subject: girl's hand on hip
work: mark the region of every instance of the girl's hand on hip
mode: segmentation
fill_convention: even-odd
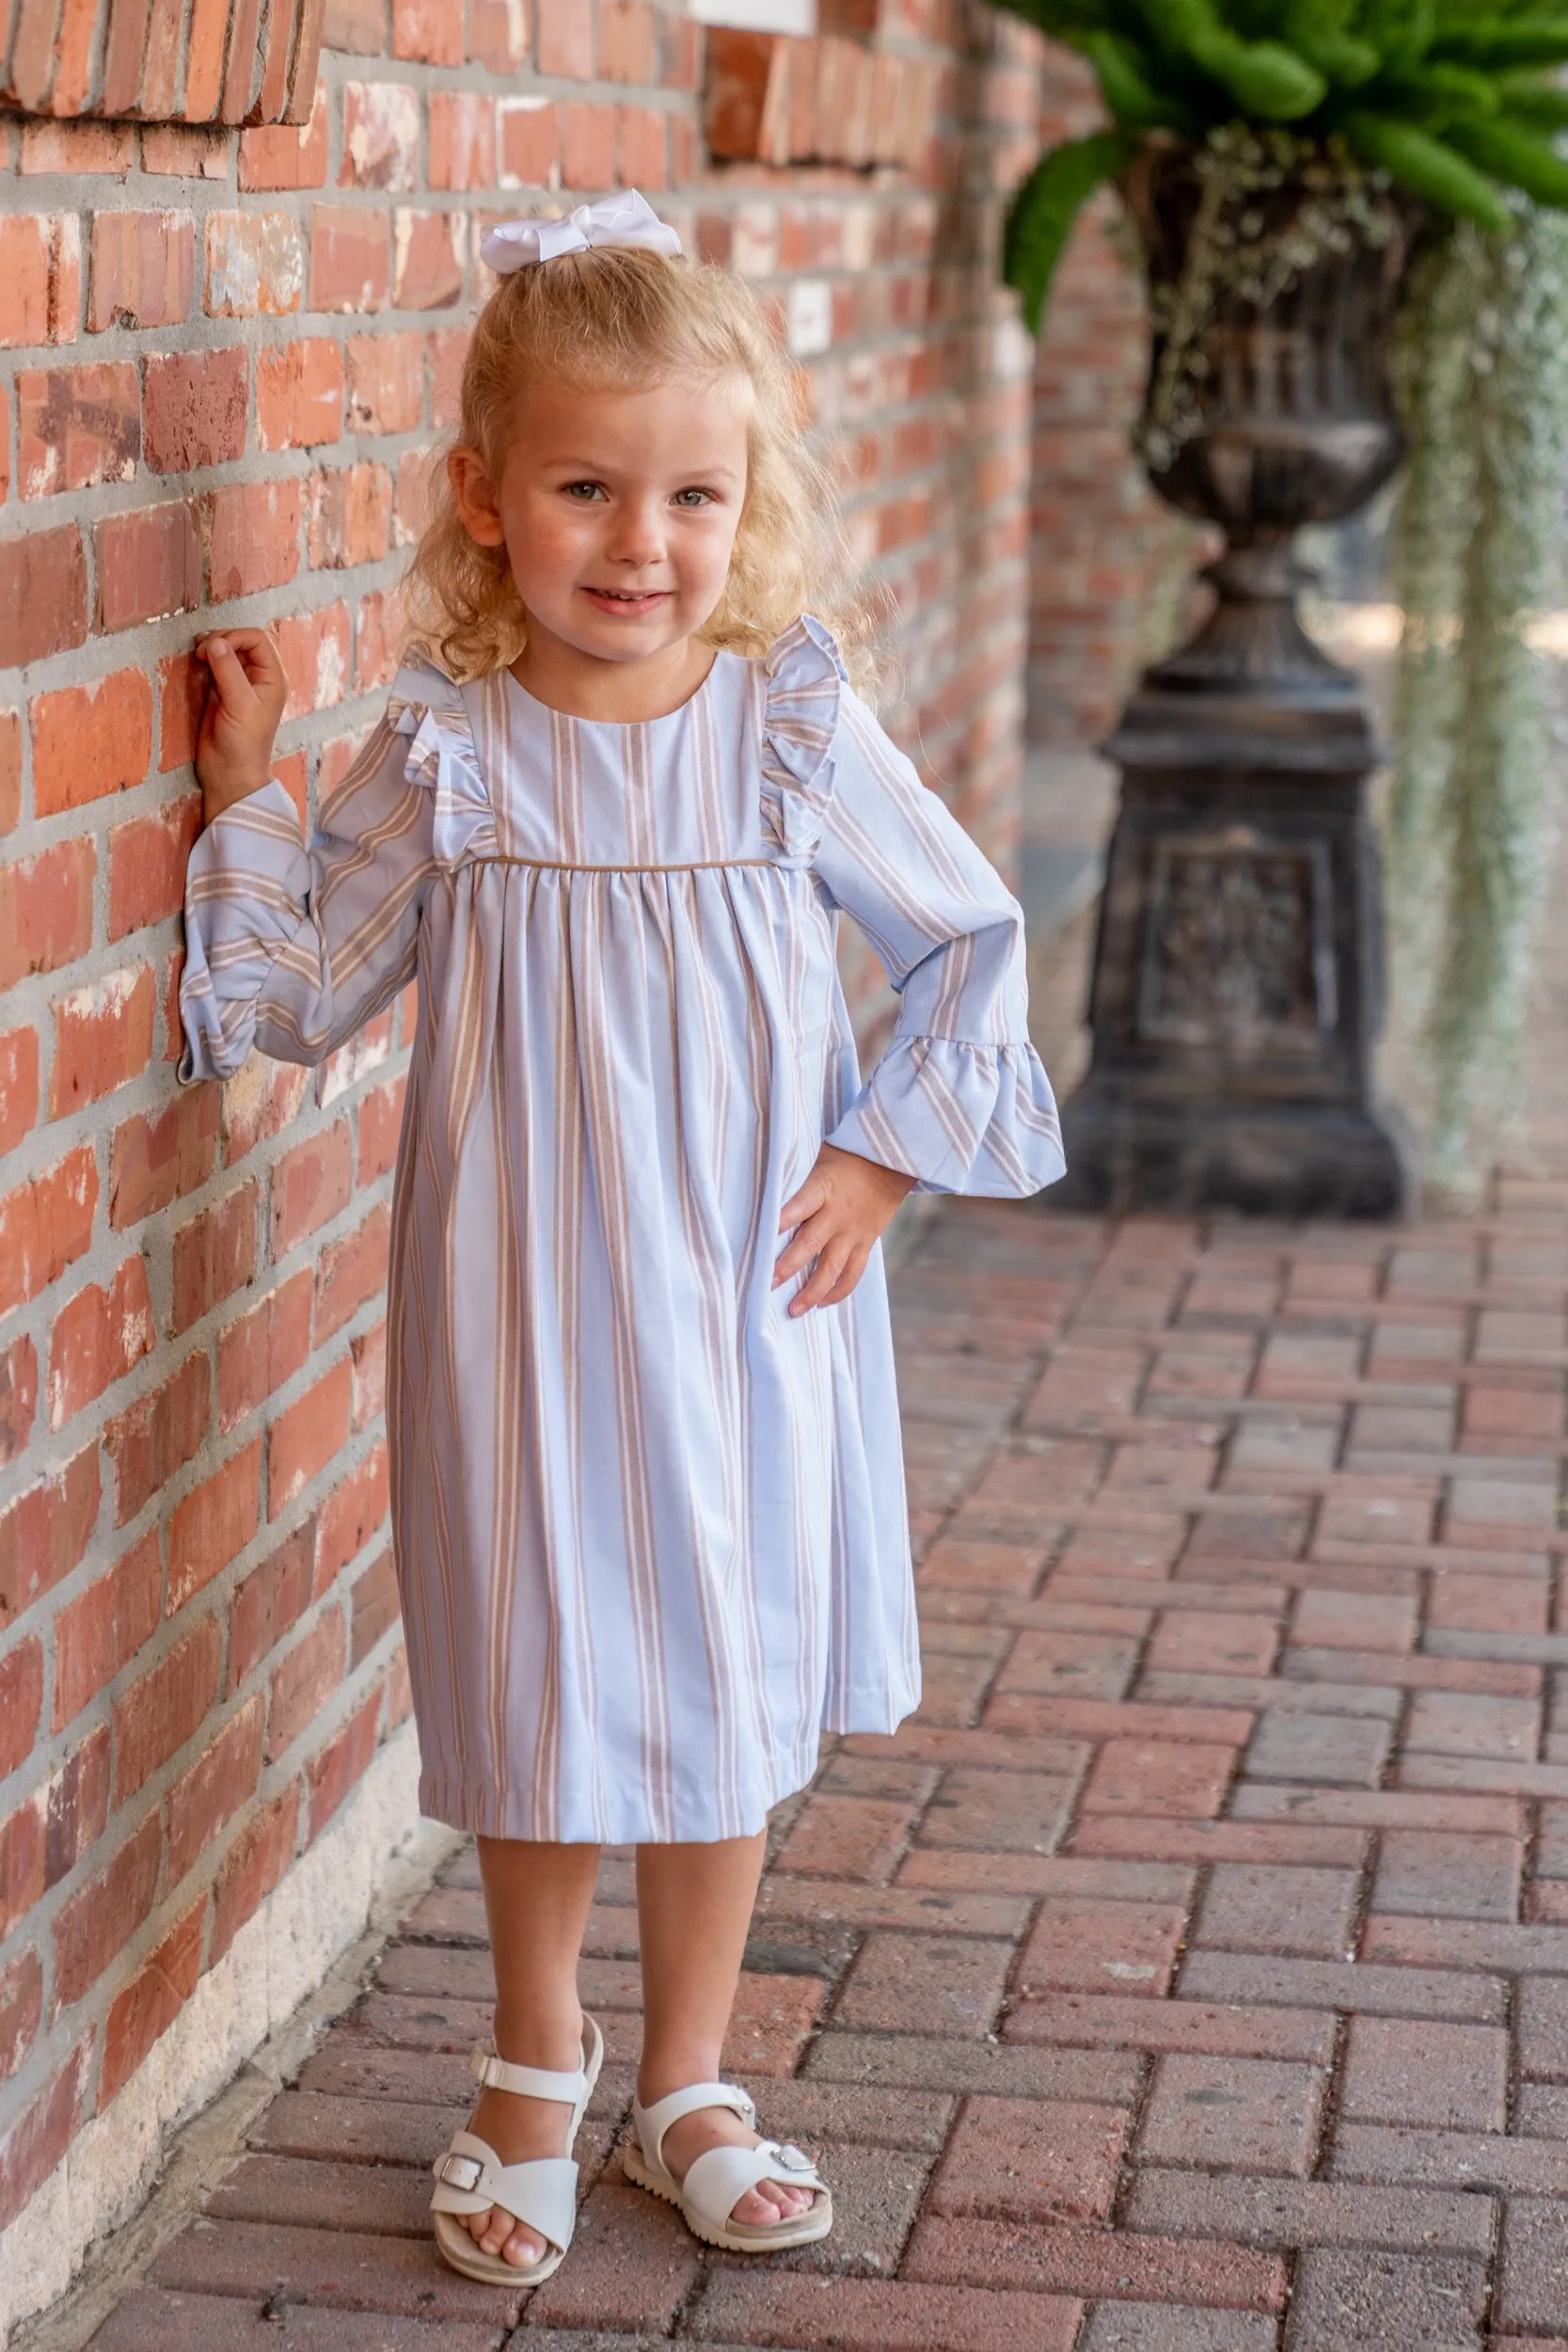
[[[276,648],[264,630],[242,628],[209,633],[198,640],[195,652],[207,664],[212,683],[198,736],[194,763],[202,787],[205,821],[209,823],[226,807],[261,788],[269,779],[274,738],[287,699],[288,680]]]
[[[812,1274],[790,1303],[788,1313],[798,1316],[817,1306],[835,1304],[849,1296],[863,1273],[870,1250],[916,1181],[910,1175],[825,1143],[810,1176],[782,1208],[780,1230],[797,1229],[776,1263],[774,1289],[815,1262]]]

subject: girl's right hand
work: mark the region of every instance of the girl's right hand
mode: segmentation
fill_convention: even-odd
[[[274,738],[287,699],[288,680],[276,648],[263,630],[241,628],[210,633],[197,640],[196,655],[207,663],[213,684],[198,729],[194,763],[203,792],[204,820],[209,823],[225,808],[262,787],[269,779]]]

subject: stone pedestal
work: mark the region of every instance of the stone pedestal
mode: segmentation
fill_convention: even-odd
[[[1122,801],[1110,852],[1088,1011],[1095,1040],[1090,1071],[1063,1113],[1069,1177],[1047,1197],[1062,1208],[1185,1213],[1222,1209],[1286,1216],[1391,1217],[1405,1204],[1407,1169],[1395,1127],[1373,1100],[1373,1049],[1380,1020],[1381,950],[1376,847],[1366,810],[1367,782],[1379,757],[1368,715],[1351,679],[1318,654],[1297,684],[1261,695],[1192,691],[1177,661],[1150,676],[1106,749],[1123,771]]]

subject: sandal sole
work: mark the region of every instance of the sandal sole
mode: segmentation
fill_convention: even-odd
[[[561,2249],[532,2266],[513,2265],[499,2256],[488,2255],[480,2249],[469,2232],[454,2221],[451,2242],[441,2225],[452,2217],[439,2214],[434,2217],[433,2234],[437,2251],[448,2266],[460,2274],[485,2284],[531,2288],[549,2279],[564,2261],[566,2249]]]
[[[687,2205],[680,2185],[670,2177],[653,2173],[631,2146],[621,2150],[622,2170],[628,2181],[675,2206],[694,2236],[720,2249],[745,2254],[771,2253],[820,2240],[830,2234],[833,2222],[831,2193],[818,2191],[819,2203],[793,2224],[782,2225],[775,2229],[731,2230],[708,2221]]]

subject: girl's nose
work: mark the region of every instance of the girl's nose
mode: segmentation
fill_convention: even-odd
[[[611,561],[641,568],[660,560],[665,549],[661,513],[657,502],[624,501],[614,516],[606,549]]]

